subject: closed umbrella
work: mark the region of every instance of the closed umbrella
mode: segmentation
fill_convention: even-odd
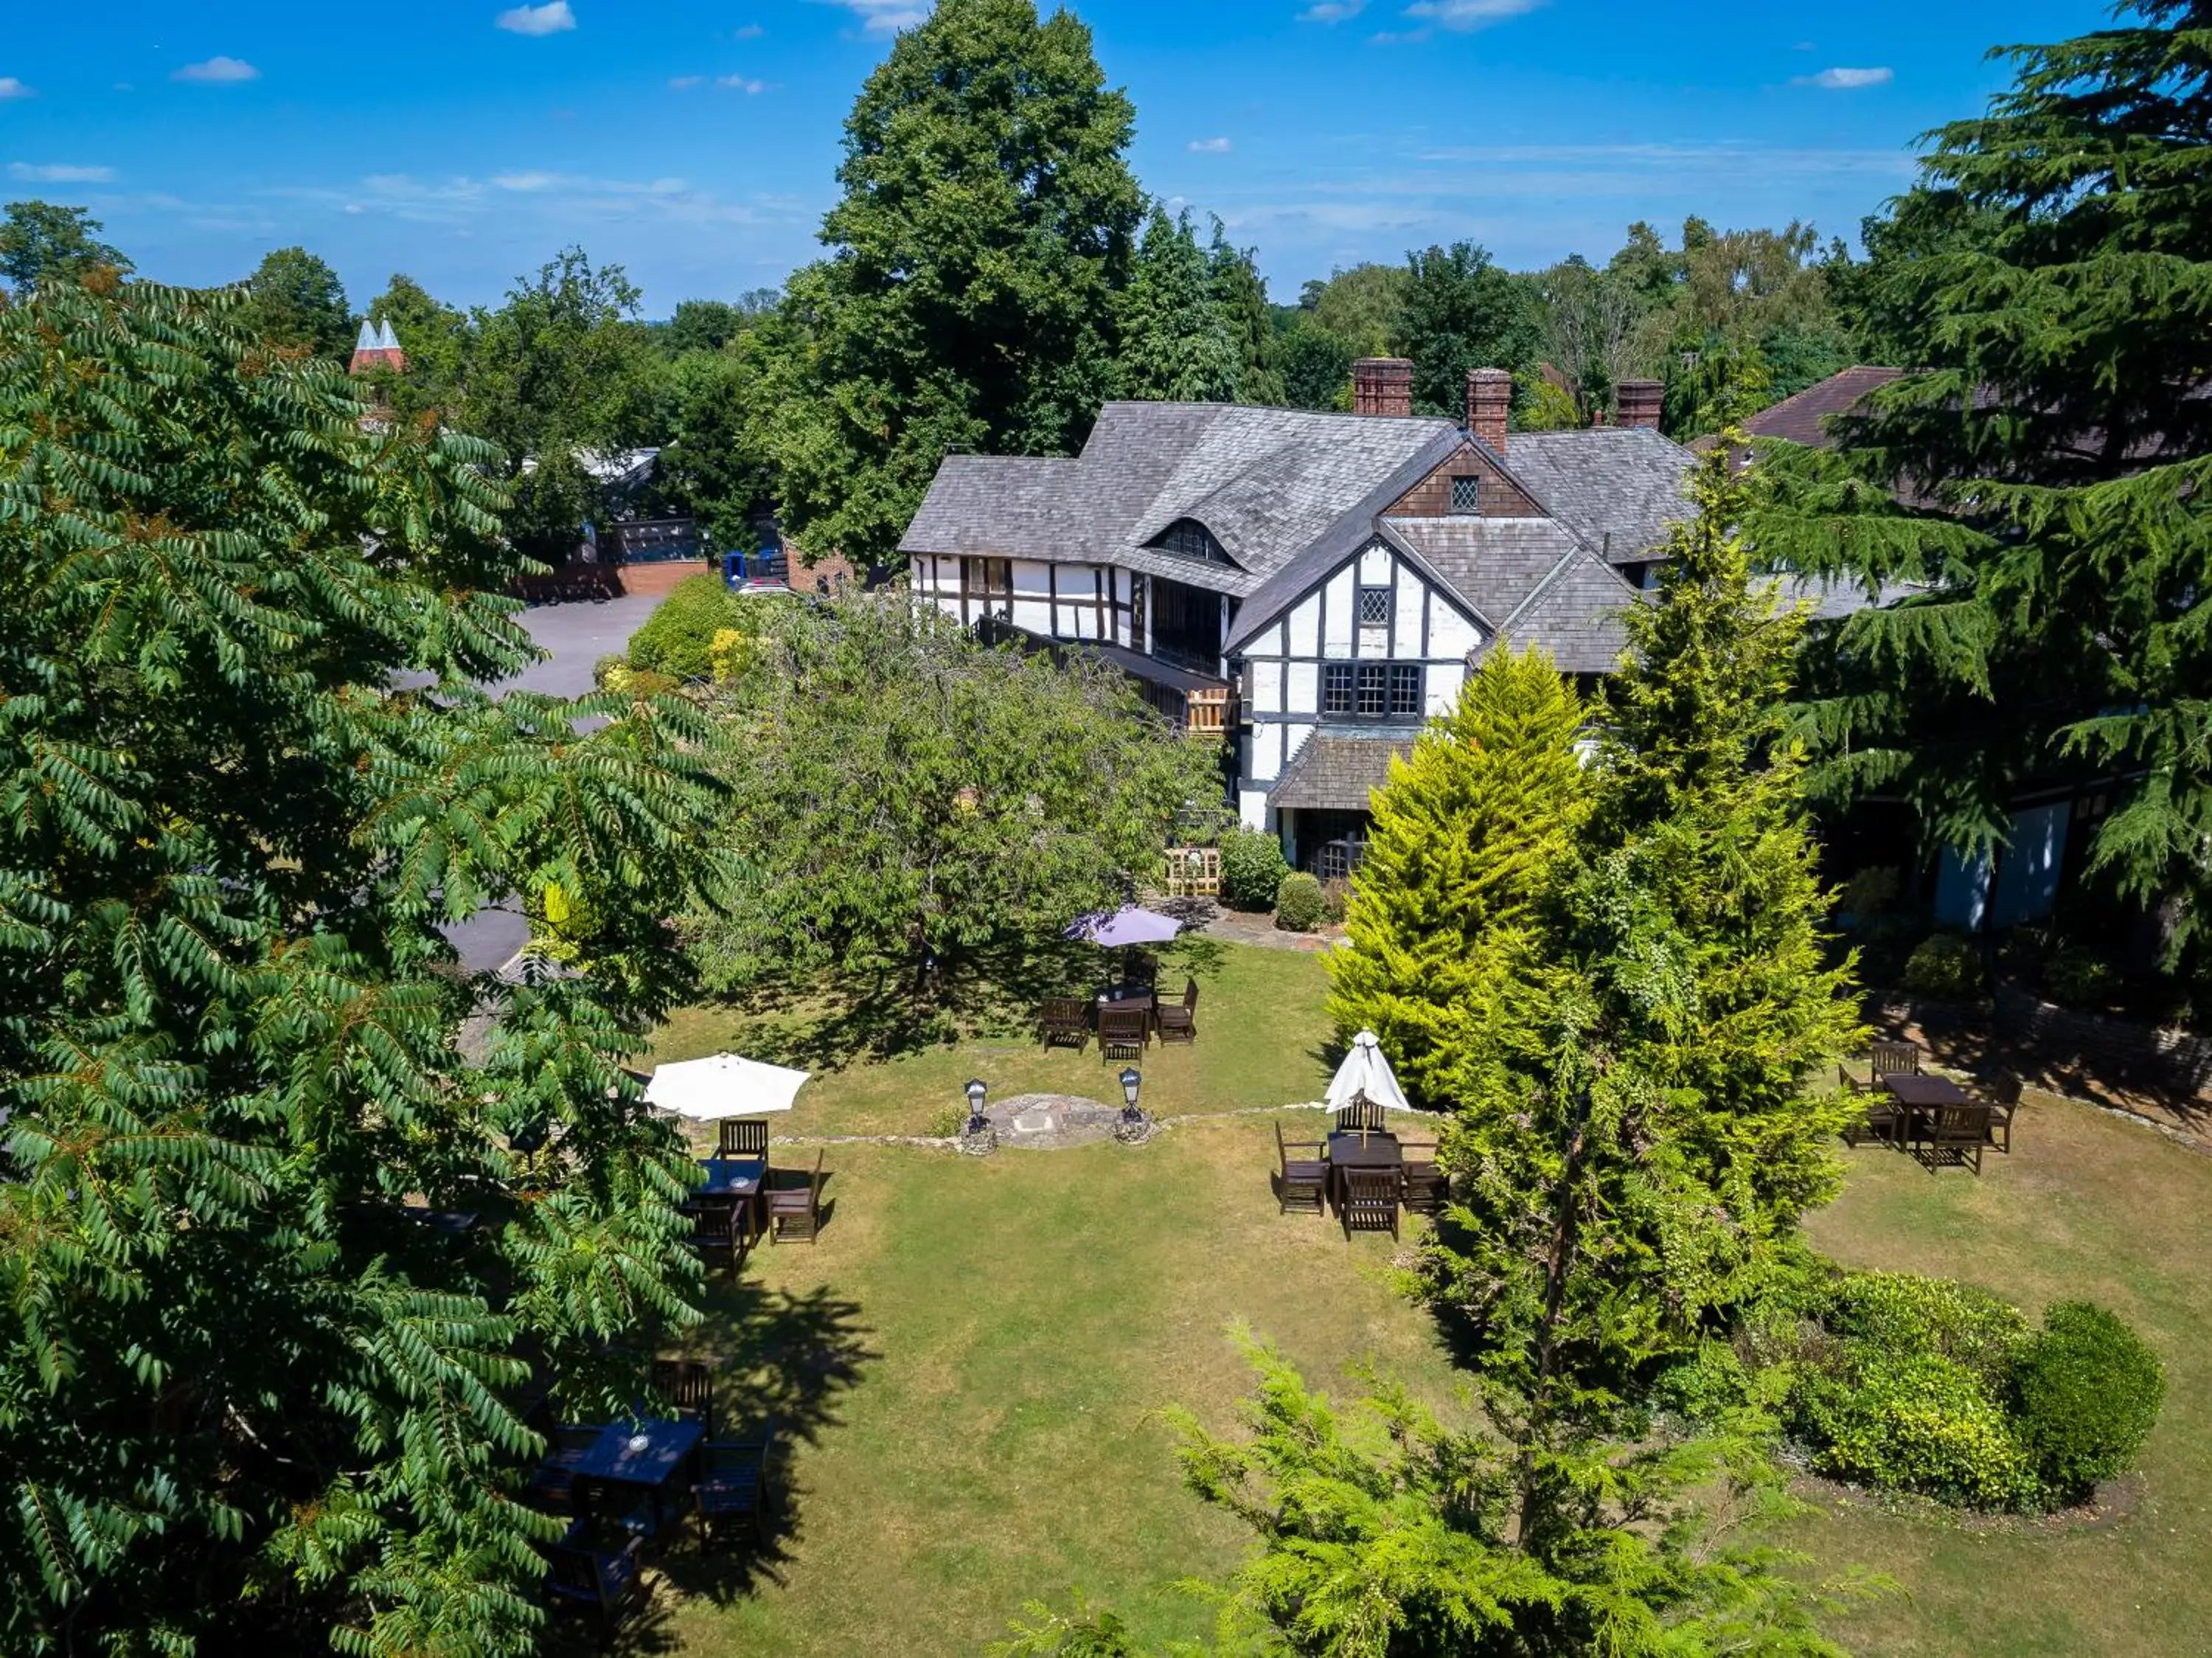
[[[1354,1037],[1352,1046],[1330,1082],[1323,1103],[1328,1110],[1340,1111],[1361,1100],[1382,1109],[1405,1111],[1411,1108],[1380,1048],[1378,1038],[1370,1030],[1362,1030]]]
[[[807,1072],[725,1053],[702,1059],[659,1065],[649,1079],[645,1099],[651,1105],[696,1120],[716,1120],[792,1110],[799,1088],[810,1077]]]

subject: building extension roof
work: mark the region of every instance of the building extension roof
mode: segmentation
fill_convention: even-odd
[[[900,543],[904,553],[988,555],[1066,563],[1108,563],[1242,597],[1254,593],[1353,509],[1367,504],[1381,485],[1431,450],[1446,451],[1460,436],[1455,425],[1442,418],[1388,418],[1224,405],[1114,401],[1104,405],[1080,455],[1068,460],[949,455]],[[1194,519],[1212,533],[1235,567],[1205,563],[1150,546],[1170,525]]]
[[[1745,423],[1745,429],[1751,436],[1783,439],[1813,447],[1830,447],[1836,440],[1827,424],[1832,417],[1855,412],[1870,392],[1899,378],[1905,371],[1894,368],[1857,366],[1844,369],[1757,413]]]
[[[1569,527],[1587,546],[1613,563],[1638,563],[1657,555],[1674,523],[1692,515],[1683,486],[1690,459],[1685,448],[1649,427],[1617,427],[1512,434],[1506,450],[1511,470],[1547,510]]]
[[[1302,809],[1363,811],[1369,809],[1370,792],[1387,782],[1391,758],[1411,753],[1416,733],[1346,733],[1330,730],[1313,732],[1305,741],[1270,791],[1270,802],[1278,807]]]

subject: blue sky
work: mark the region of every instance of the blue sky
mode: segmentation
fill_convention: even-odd
[[[840,126],[861,81],[927,0],[568,0],[507,8],[496,0],[389,0],[373,7],[111,0],[18,7],[0,40],[0,189],[90,206],[148,276],[199,284],[237,277],[270,247],[301,242],[336,265],[358,306],[401,269],[456,303],[495,302],[512,278],[572,241],[630,270],[654,315],[681,300],[769,286],[814,253],[819,216],[834,199]],[[1468,237],[1516,268],[1610,252],[1634,217],[1672,227],[1693,211],[1729,227],[1806,218],[1841,234],[1909,180],[1914,134],[1975,109],[2008,77],[1982,56],[1992,42],[2057,39],[2100,24],[2096,0],[1865,0],[1816,6],[1567,0],[1092,0],[1080,6],[1110,82],[1127,88],[1139,112],[1133,163],[1148,190],[1225,219],[1237,242],[1256,247],[1276,298],[1336,266]]]

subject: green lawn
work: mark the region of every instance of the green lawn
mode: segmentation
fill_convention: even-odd
[[[1330,1072],[1323,1057],[1325,975],[1318,956],[1206,941],[1194,972],[1200,987],[1196,1044],[1152,1048],[1141,1064],[1144,1106],[1158,1117],[1319,1099]],[[1033,1039],[1013,1035],[1004,1039],[976,1039],[821,1073],[801,1090],[795,1111],[778,1122],[778,1131],[800,1135],[944,1133],[946,1113],[966,1111],[961,1087],[973,1076],[984,1079],[995,1100],[1028,1092],[1058,1092],[1119,1102],[1118,1066],[1104,1064],[1095,1044],[1080,1055],[1064,1048],[1044,1051]],[[725,1051],[803,1064],[805,1056],[791,1054],[798,1021],[775,1012],[714,1005],[684,1011],[664,1027],[651,1057],[653,1062],[692,1058]],[[1161,974],[1162,985],[1178,991],[1183,966],[1172,959]]]
[[[1118,1608],[1151,1641],[1204,1633],[1207,1612],[1170,1587],[1182,1575],[1219,1576],[1239,1557],[1242,1533],[1182,1491],[1157,1406],[1179,1401],[1224,1424],[1247,1378],[1223,1331],[1241,1320],[1279,1341],[1313,1378],[1341,1395],[1369,1356],[1439,1403],[1460,1391],[1425,1317],[1388,1288],[1389,1239],[1346,1240],[1332,1222],[1278,1214],[1268,1187],[1274,1124],[1314,1131],[1317,1112],[1184,1121],[1148,1146],[964,1157],[884,1144],[830,1149],[832,1216],[819,1244],[760,1249],[736,1285],[720,1287],[696,1349],[725,1363],[722,1393],[772,1408],[797,1430],[788,1526],[771,1558],[749,1568],[676,1554],[636,1648],[706,1655],[975,1654],[1032,1595],[1062,1600],[1073,1586]],[[1989,1285],[2036,1310],[2056,1295],[2102,1299],[2135,1322],[2166,1357],[2172,1387],[2137,1511],[2112,1525],[1965,1525],[1854,1503],[1803,1523],[1801,1539],[1830,1570],[1858,1562],[1898,1579],[1905,1594],[1850,1616],[1834,1631],[1860,1655],[2165,1655],[2212,1652],[2212,1576],[2203,1570],[2212,1441],[2204,1285],[2212,1253],[2212,1161],[2082,1106],[2032,1100],[2008,1158],[1991,1156],[1979,1181],[1869,1148],[1851,1155],[1846,1193],[1812,1225],[1819,1246],[1850,1263],[1949,1273]],[[1322,1086],[1319,964],[1302,954],[1233,948],[1204,984],[1198,1046],[1147,1056],[1146,1101],[1165,1115],[1316,1098]],[[787,1132],[923,1132],[972,1073],[1004,1094],[1037,1088],[1110,1095],[1097,1056],[1042,1055],[1024,1043],[976,1042],[818,1076]],[[745,1045],[760,1025],[701,1011],[672,1024],[658,1051],[668,1058]]]

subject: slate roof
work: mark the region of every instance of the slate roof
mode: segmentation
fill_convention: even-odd
[[[1387,782],[1390,758],[1411,753],[1416,733],[1351,732],[1321,730],[1310,735],[1269,792],[1270,803],[1284,808],[1358,811],[1369,810],[1370,791]]]
[[[1826,423],[1831,417],[1854,411],[1871,391],[1899,377],[1905,371],[1893,368],[1856,366],[1843,370],[1759,412],[1745,423],[1747,433],[1755,437],[1783,439],[1814,447],[1828,448],[1836,441]]]
[[[1556,520],[1517,518],[1446,518],[1385,521],[1382,530],[1470,605],[1492,631],[1513,649],[1540,645],[1565,673],[1613,672],[1627,642],[1620,613],[1641,600],[1637,591]]]
[[[1691,457],[1682,447],[1648,428],[1621,427],[1510,435],[1505,453],[1509,469],[1544,509],[1575,532],[1593,550],[1613,563],[1644,562],[1665,541],[1672,523],[1692,515],[1683,487]]]
[[[1223,405],[1114,401],[1104,405],[1081,454],[1070,460],[947,456],[899,546],[905,554],[984,554],[1069,563],[1109,563],[1242,597],[1255,593],[1352,510],[1366,505],[1380,485],[1430,451],[1457,442],[1458,429],[1442,418],[1387,418]],[[1187,516],[1206,525],[1238,568],[1232,570],[1147,548],[1167,527]]]

